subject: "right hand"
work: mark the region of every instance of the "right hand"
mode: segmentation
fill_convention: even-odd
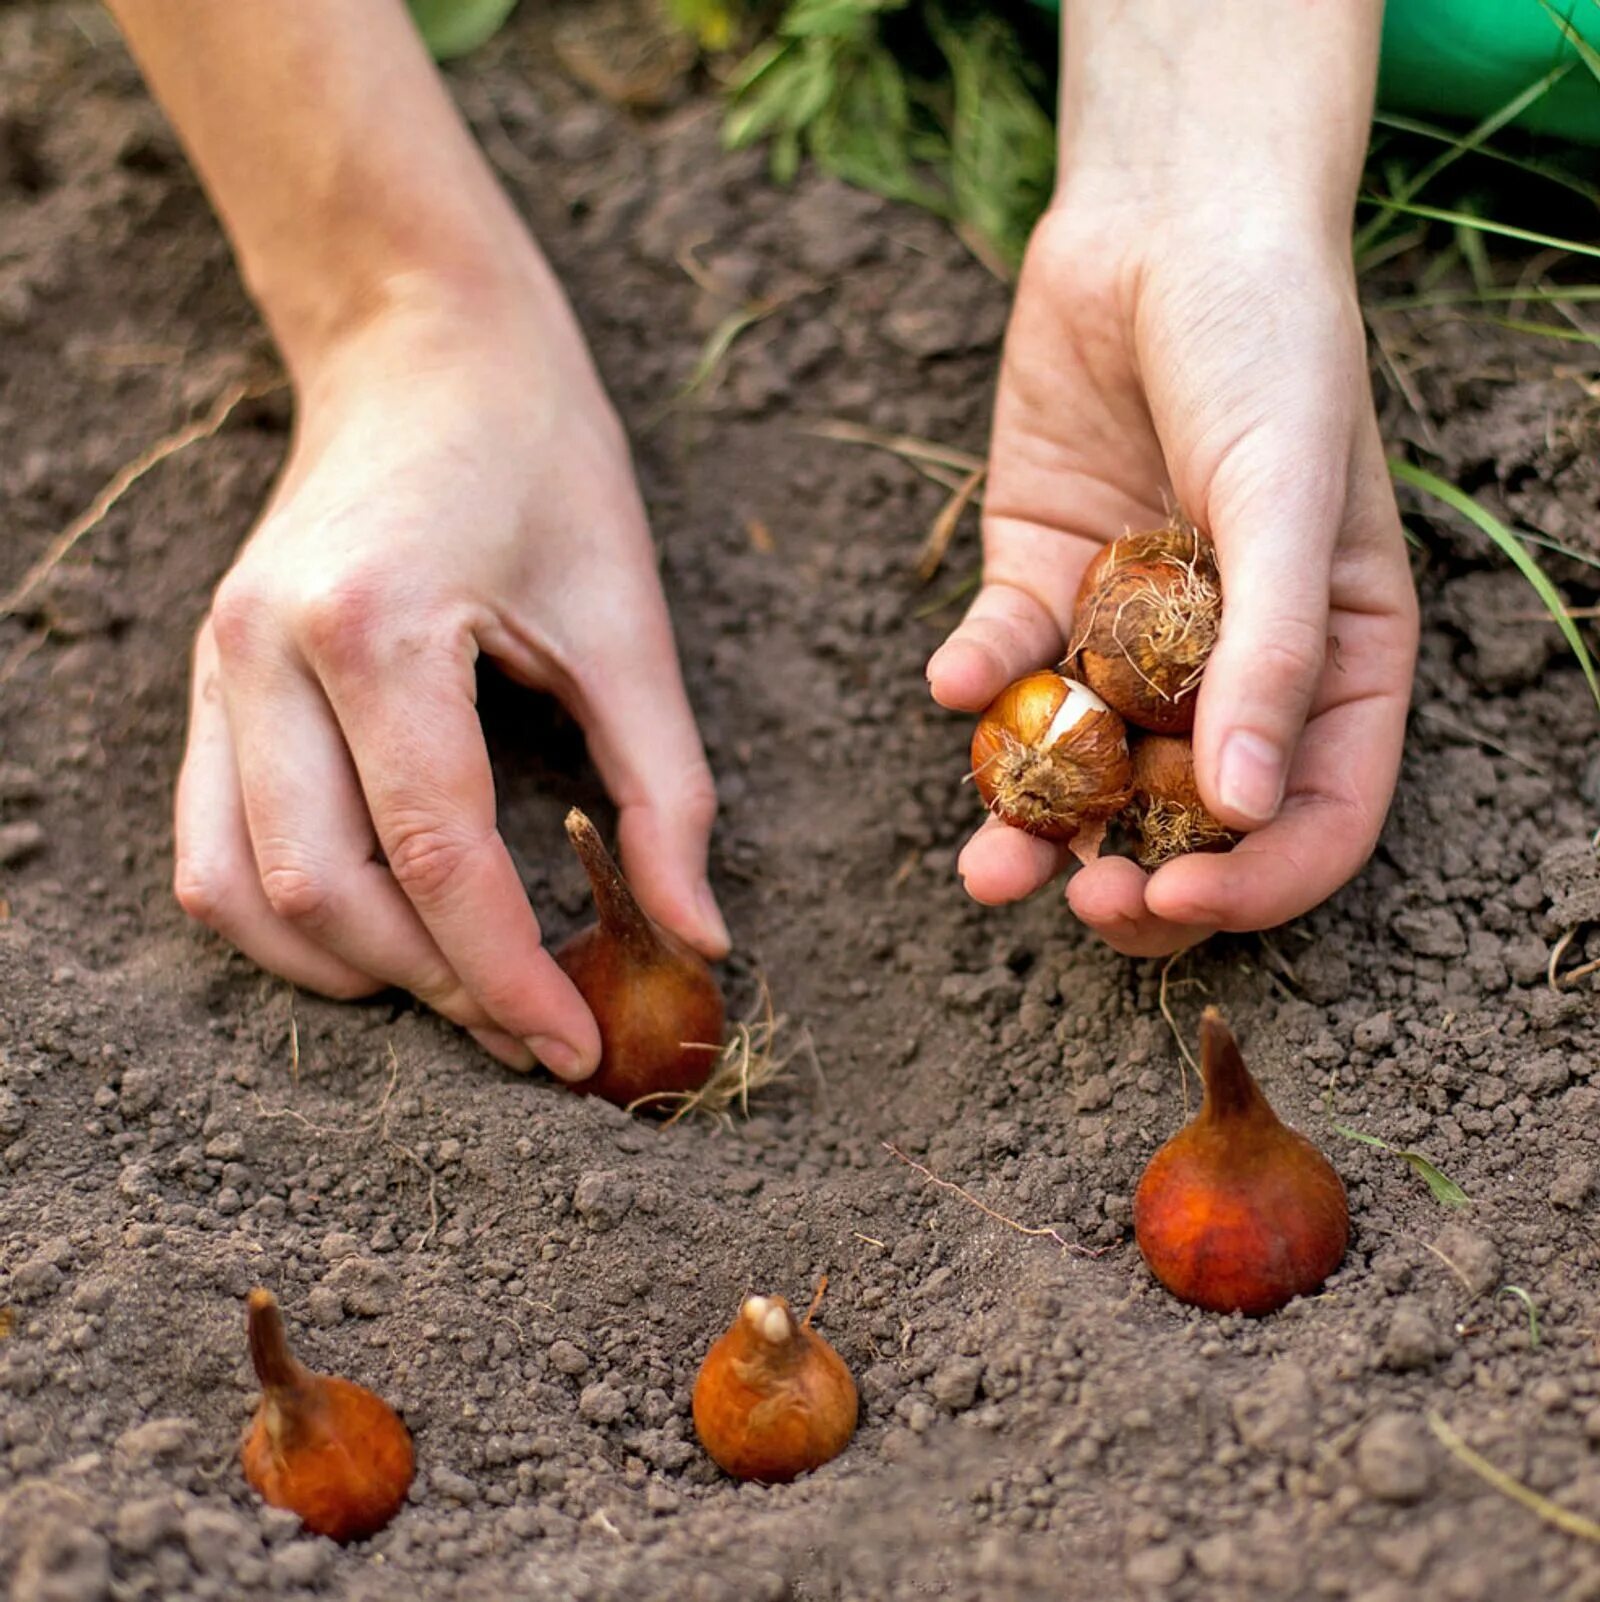
[[[305,988],[343,998],[397,985],[471,1032],[496,1058],[524,1070],[536,1059],[567,1080],[586,1078],[599,1061],[599,1033],[584,1001],[548,952],[497,824],[491,768],[475,706],[475,660],[482,651],[520,684],[555,694],[579,721],[619,814],[621,856],[644,908],[711,958],[727,952],[727,935],[705,874],[715,790],[685,692],[627,445],[570,313],[548,274],[531,273],[516,296],[470,309],[421,302],[408,292],[299,373],[301,410],[291,456],[265,513],[220,588],[195,645],[190,730],[176,801],[176,892],[183,907],[265,967]]]

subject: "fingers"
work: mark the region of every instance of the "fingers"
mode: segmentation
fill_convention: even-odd
[[[1190,920],[1163,915],[1148,904],[1147,887],[1153,881],[1133,862],[1125,858],[1106,857],[1084,867],[1067,885],[1067,902],[1076,916],[1117,951],[1129,957],[1161,957],[1206,940],[1216,925],[1204,919]]]
[[[1228,854],[1182,857],[1157,871],[1145,895],[1152,911],[1168,919],[1201,922],[1236,931],[1272,927],[1311,909],[1357,873],[1376,844],[1392,793],[1403,744],[1416,635],[1408,608],[1372,616],[1335,615],[1340,650],[1327,667],[1320,697],[1329,703],[1308,724],[1290,773],[1287,800],[1277,820],[1248,836]]]
[[[595,763],[619,811],[619,843],[624,868],[642,906],[651,916],[714,960],[728,954],[729,935],[707,876],[707,848],[716,810],[715,788],[683,683],[663,605],[640,603],[646,615],[636,621],[631,651],[607,662],[583,686],[577,709]]]
[[[322,683],[350,753],[389,870],[454,973],[498,1029],[523,1042],[538,1060],[564,1079],[586,1078],[598,1063],[600,1044],[595,1021],[576,989],[541,943],[539,927],[495,822],[493,779],[474,701],[473,643],[467,623],[442,628],[435,620],[419,626],[398,607],[352,585],[318,603],[303,633],[309,661]]]
[[[981,710],[1009,683],[1029,672],[1061,659],[1079,578],[1097,547],[1089,541],[1016,518],[991,517],[985,524],[985,583],[962,621],[928,662],[927,675],[935,700],[954,710]]]
[[[385,866],[374,860],[376,841],[349,754],[321,689],[264,618],[224,584],[214,613],[228,716],[257,874],[268,904],[279,919],[353,967],[410,992],[447,1018],[471,1030],[491,1026],[489,1014],[467,992]],[[525,1047],[496,1053],[516,1067],[531,1066]]]
[[[1203,799],[1222,822],[1241,831],[1258,828],[1275,816],[1282,804],[1290,766],[1323,668],[1326,651],[1331,563],[1345,509],[1348,457],[1343,449],[1332,462],[1322,461],[1324,418],[1312,409],[1302,423],[1268,427],[1239,448],[1216,476],[1209,510],[1225,596],[1221,631],[1201,686],[1194,735],[1197,774]]]
[[[958,871],[970,896],[984,905],[999,905],[1026,898],[1054,878],[1070,859],[1065,846],[1036,838],[989,817],[963,848],[958,861]]]
[[[208,623],[197,640],[192,680],[189,731],[175,802],[175,893],[185,912],[235,945],[263,967],[308,990],[343,1000],[365,995],[383,987],[383,981],[326,950],[277,918],[263,891],[252,855],[237,767],[223,702],[214,640]]]

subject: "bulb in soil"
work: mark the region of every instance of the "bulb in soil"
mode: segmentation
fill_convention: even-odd
[[[858,1392],[849,1371],[833,1347],[809,1326],[817,1303],[801,1322],[796,1320],[783,1296],[748,1296],[732,1325],[711,1347],[696,1379],[692,1404],[696,1432],[709,1455],[732,1477],[782,1484],[834,1458],[853,1435],[858,1413]]]
[[[255,1289],[248,1298],[248,1333],[252,1361],[261,1389],[261,1401],[240,1449],[245,1478],[267,1503],[296,1513],[307,1529],[342,1543],[363,1538],[383,1528],[401,1508],[413,1477],[414,1459],[410,1436],[394,1410],[371,1391],[348,1380],[311,1372],[291,1356],[276,1299],[266,1289]]]
[[[1342,1261],[1349,1235],[1345,1188],[1329,1162],[1310,1141],[1281,1122],[1247,1070],[1235,1040],[1215,1008],[1208,1008],[1202,1020],[1200,1069],[1205,1095],[1197,1116],[1156,1152],[1139,1183],[1134,1200],[1134,1228],[1139,1248],[1156,1278],[1178,1299],[1209,1310],[1262,1316],[1316,1290]]]
[[[1192,742],[1188,737],[1147,734],[1134,741],[1131,760],[1133,798],[1124,816],[1136,835],[1138,862],[1151,869],[1183,854],[1226,851],[1239,839],[1208,812],[1200,796],[1196,780]]]
[[[1220,628],[1222,600],[1219,573],[1211,541],[1190,523],[1179,521],[1160,529],[1126,534],[1100,550],[1081,580],[1075,607],[1075,628],[1068,655],[1069,666],[1113,709],[1139,728],[1170,735],[1191,731],[1201,677]]]
[[[1091,861],[1097,855],[1108,819],[1126,805],[1132,791],[1125,724],[1093,690],[1053,669],[1030,674],[1007,687],[984,712],[973,737],[970,756],[973,779],[986,806],[1001,821],[1041,838],[1069,841],[1080,860]]]
[[[595,1015],[601,1038],[601,1060],[595,1075],[570,1087],[626,1107],[646,1096],[697,1090],[706,1082],[720,1054],[725,1018],[723,996],[708,964],[685,942],[646,916],[589,818],[575,807],[566,818],[566,830],[590,881],[600,921],[573,936],[553,953]]]

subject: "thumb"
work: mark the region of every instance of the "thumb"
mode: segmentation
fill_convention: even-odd
[[[1332,557],[1344,511],[1348,463],[1327,458],[1328,418],[1307,414],[1301,427],[1287,415],[1245,437],[1214,473],[1205,509],[1221,572],[1224,603],[1219,639],[1206,670],[1198,705],[1194,738],[1198,783],[1207,805],[1225,825],[1248,831],[1276,817],[1283,800],[1289,767],[1325,664]]]
[[[717,807],[714,783],[688,700],[665,616],[659,629],[648,629],[624,658],[605,664],[585,682],[577,714],[585,729],[591,755],[619,811],[619,846],[623,865],[639,901],[650,915],[713,959],[727,954],[731,940],[707,877],[708,842]]]

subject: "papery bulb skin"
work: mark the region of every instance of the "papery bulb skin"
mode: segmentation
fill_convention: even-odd
[[[1124,806],[1132,793],[1126,729],[1121,718],[1088,688],[1058,671],[1046,670],[1027,675],[1004,689],[983,713],[972,740],[970,756],[973,780],[987,809],[1002,822],[1041,838],[1071,842],[1080,859],[1092,860],[1104,835],[1106,821]]]
[[[575,807],[566,818],[567,832],[590,880],[600,920],[564,942],[553,954],[595,1015],[601,1038],[601,1060],[595,1075],[570,1087],[626,1107],[644,1097],[697,1090],[708,1079],[720,1055],[725,1022],[723,994],[707,963],[685,942],[646,916],[590,820]]]
[[[1201,1071],[1205,1096],[1196,1117],[1156,1152],[1137,1187],[1133,1210],[1135,1233],[1141,1252],[1156,1278],[1179,1300],[1213,1311],[1265,1315],[1318,1288],[1343,1260],[1349,1229],[1346,1192],[1334,1168],[1310,1141],[1280,1121],[1250,1075],[1234,1040],[1215,1008],[1207,1008],[1201,1024]]]
[[[1165,734],[1187,733],[1192,729],[1201,676],[1219,632],[1222,609],[1220,575],[1211,541],[1191,524],[1180,520],[1160,529],[1125,534],[1100,550],[1083,575],[1074,608],[1074,629],[1067,660],[1071,669],[1113,709],[1138,728]]]
[[[692,1396],[696,1432],[709,1455],[728,1475],[769,1483],[785,1483],[831,1460],[848,1445],[858,1418],[858,1394],[852,1375],[834,1348],[810,1327],[810,1316],[797,1322],[783,1296],[748,1296],[731,1326],[711,1347],[698,1374]]]
[[[402,1507],[414,1474],[414,1452],[408,1431],[394,1410],[371,1391],[346,1379],[312,1373],[290,1355],[277,1302],[268,1290],[255,1289],[248,1298],[248,1327],[251,1356],[263,1395],[241,1446],[241,1462],[247,1480],[268,1504],[295,1512],[308,1530],[342,1543],[362,1539],[382,1529]]]
[[[1192,743],[1187,735],[1145,735],[1134,740],[1131,756],[1132,798],[1125,815],[1136,836],[1138,862],[1149,870],[1184,854],[1225,851],[1239,839],[1208,811],[1198,791]]]

